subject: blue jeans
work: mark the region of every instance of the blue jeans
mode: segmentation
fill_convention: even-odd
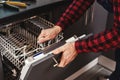
[[[115,55],[116,67],[114,72],[110,75],[109,79],[112,80],[120,80],[120,48],[118,48],[117,50],[116,48]]]

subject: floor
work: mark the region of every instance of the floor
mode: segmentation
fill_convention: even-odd
[[[107,76],[111,74],[113,72],[109,70],[98,64],[94,66],[94,67],[83,74],[75,79],[76,80],[98,80],[99,75],[100,76],[102,76],[106,75]]]

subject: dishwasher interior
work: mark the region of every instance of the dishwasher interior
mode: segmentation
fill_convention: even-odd
[[[75,60],[70,63],[70,64],[63,68],[56,67],[60,60],[61,54],[57,55],[53,55],[50,51],[60,46],[66,43],[64,42],[70,39],[68,39],[66,40],[63,33],[65,32],[58,33],[60,34],[53,39],[40,44],[37,43],[37,38],[39,35],[41,31],[41,30],[49,28],[54,26],[54,24],[39,16],[34,16],[32,17],[22,20],[17,21],[0,27],[0,52],[2,59],[4,75],[5,80],[63,80],[73,74],[80,69],[85,65],[90,62],[93,56],[94,57],[96,57],[96,55],[92,54],[88,54],[78,55]],[[78,37],[76,36],[72,36],[71,38],[73,39],[73,37],[76,38]],[[84,62],[83,63],[82,61],[84,60]],[[92,56],[91,59],[90,56],[91,56]],[[81,61],[82,62],[82,63],[79,62]],[[88,57],[86,57],[87,55]]]
[[[69,2],[69,1],[64,4],[59,4],[62,6],[56,5],[60,7],[57,7],[51,8],[50,11],[43,8],[43,10],[39,9],[32,10],[27,12],[28,14],[17,16],[13,19],[14,22],[11,21],[13,20],[6,19],[7,24],[3,25],[0,25],[0,55],[1,53],[0,59],[2,62],[3,66],[2,68],[4,72],[4,80],[90,80],[95,80],[93,77],[95,73],[95,77],[96,75],[97,71],[101,73],[105,69],[100,66],[94,67],[81,76],[75,79],[71,79],[73,73],[73,77],[78,70],[82,70],[84,66],[91,62],[92,60],[97,58],[100,54],[95,54],[92,52],[88,54],[80,54],[76,57],[74,61],[73,61],[68,65],[64,68],[55,67],[59,62],[61,55],[53,55],[49,53],[51,50],[64,44],[65,38],[75,34],[81,35],[82,34],[87,34],[92,32],[97,33],[104,28],[99,27],[95,27],[99,25],[98,21],[100,23],[100,26],[102,26],[100,21],[97,20],[100,20],[97,18],[101,17],[99,14],[104,14],[102,13],[97,13],[98,11],[102,12],[101,9],[97,8],[100,7],[95,5],[96,10],[92,8],[86,12],[85,16],[83,15],[81,19],[75,24],[70,26],[66,31],[61,33],[54,39],[41,44],[37,44],[37,38],[42,29],[44,29],[55,26],[54,25],[51,21],[55,23],[58,18],[61,14]],[[28,19],[21,20],[19,19],[23,19],[22,17],[26,18]],[[102,22],[103,25],[104,23],[106,19],[105,19]],[[37,14],[39,14],[39,16],[33,16]],[[94,15],[98,15],[98,16],[93,17]],[[40,16],[44,17],[44,19],[40,17]],[[101,63],[108,61],[106,60]],[[48,21],[46,19],[50,20],[50,22]],[[106,18],[105,16],[101,16],[103,17]],[[1,69],[1,65],[0,63],[0,67]],[[86,66],[85,69],[83,70],[86,70]],[[70,76],[70,79],[68,79],[69,77]],[[94,12],[94,14],[91,13]],[[81,73],[77,74],[80,75],[80,74]],[[17,19],[15,18],[18,17]],[[46,53],[48,54],[43,54]],[[111,62],[110,65],[111,67]],[[94,73],[93,75],[91,74]]]
[[[46,20],[46,17],[42,18],[41,17],[37,15],[38,16],[33,16],[29,18],[10,23],[2,26],[0,26],[0,52],[2,60],[3,65],[4,77],[5,79],[3,80],[67,80],[66,78],[70,76],[76,72],[84,66],[90,62],[95,58],[99,56],[99,54],[93,54],[92,52],[88,54],[81,54],[76,57],[74,61],[73,61],[68,65],[64,68],[62,68],[56,67],[60,60],[61,54],[57,55],[54,55],[50,53],[50,51],[60,46],[66,43],[64,42],[67,41],[64,36],[65,34],[65,36],[69,36],[69,34],[67,35],[63,32],[62,32],[57,36],[53,39],[40,44],[37,43],[37,38],[41,31],[41,30],[55,26],[54,25],[54,24]],[[69,29],[72,31],[76,31],[78,29]],[[82,80],[80,76],[80,79],[79,77],[75,80]],[[86,32],[82,29],[79,30],[81,30],[84,32]],[[84,80],[86,78],[82,79]],[[80,32],[82,31],[77,31]],[[70,80],[72,79],[67,79]]]
[[[0,30],[0,51],[2,58],[3,65],[4,67],[4,71],[5,75],[4,76],[6,77],[5,80],[34,80],[32,79],[25,79],[25,77],[29,71],[29,68],[32,66],[30,65],[40,61],[41,59],[44,60],[43,58],[47,56],[47,54],[42,54],[42,51],[47,47],[54,43],[57,43],[63,40],[63,33],[60,33],[56,38],[40,44],[37,43],[37,38],[40,33],[41,30],[44,29],[51,27],[52,27],[55,25],[50,22],[42,18],[37,16],[33,16],[28,19],[23,20],[8,24],[9,25],[2,26],[2,28]],[[36,80],[38,79],[33,79]]]

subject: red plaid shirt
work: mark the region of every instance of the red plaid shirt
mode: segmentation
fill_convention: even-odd
[[[112,0],[113,5],[114,17],[114,24],[112,28],[113,29],[109,29],[104,31],[100,33],[90,37],[87,39],[80,41],[75,42],[75,46],[77,51],[79,52],[77,53],[88,52],[92,52],[105,51],[110,49],[119,48],[120,48],[120,0]],[[85,12],[94,2],[94,0],[73,0],[73,1],[66,10],[63,14],[60,19],[57,23],[56,25],[61,26],[63,30],[65,28],[67,28],[65,27],[73,23],[81,17]]]

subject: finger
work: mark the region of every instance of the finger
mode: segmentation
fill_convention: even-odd
[[[58,66],[59,67],[64,67],[74,60],[75,56],[74,58],[74,55],[69,56],[69,53],[68,51],[64,51],[64,53],[62,55],[60,63]],[[68,55],[66,55],[67,53]]]
[[[69,64],[72,60],[66,59],[61,59],[60,63],[59,63],[58,67],[64,67]]]
[[[58,66],[59,67],[65,67],[66,59],[63,57],[61,57],[61,60]]]
[[[42,43],[49,40],[47,37],[42,37],[40,38],[39,38],[37,42],[40,43]]]
[[[44,39],[46,35],[44,31],[42,30],[37,39],[39,42],[43,37]]]
[[[64,64],[64,67],[70,63],[70,61],[71,63],[73,59],[68,58],[68,60],[67,58]]]
[[[63,50],[61,46],[60,48],[58,48],[52,51],[53,54],[58,54],[62,52],[63,52]]]
[[[38,43],[42,43],[49,40],[49,39],[48,35],[47,35],[43,33],[41,33],[38,38]]]

